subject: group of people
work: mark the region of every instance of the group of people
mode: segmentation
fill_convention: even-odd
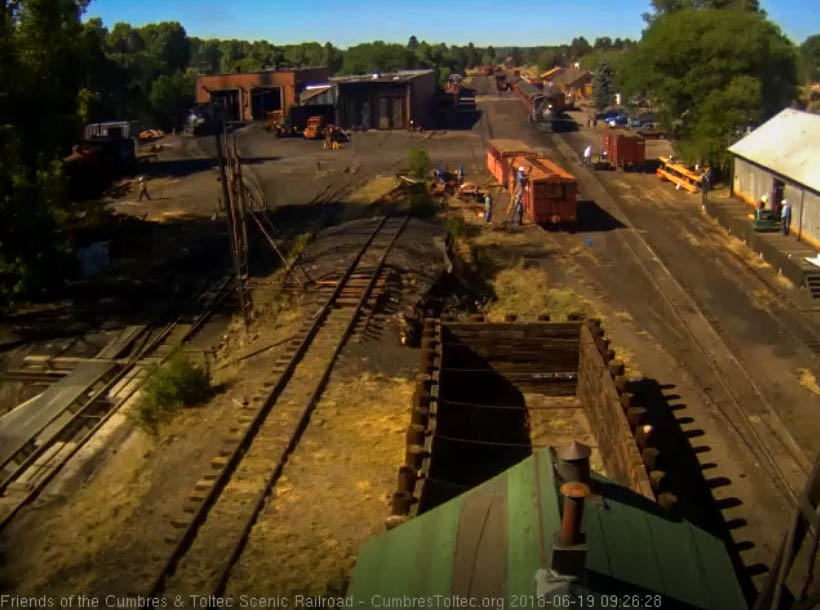
[[[783,235],[788,235],[791,219],[791,206],[784,197],[778,204],[775,197],[772,198],[775,199],[771,204],[771,211],[777,216],[779,216],[781,224],[781,231]],[[769,202],[769,196],[764,194],[760,199],[757,208],[757,215],[759,219],[761,214],[765,209]]]
[[[516,172],[516,189],[513,197],[507,210],[507,215],[512,210],[512,220],[514,224],[518,226],[522,224],[523,216],[523,197],[525,190],[527,178],[525,167],[520,166]],[[486,223],[492,222],[492,198],[488,193],[484,199],[484,219]]]

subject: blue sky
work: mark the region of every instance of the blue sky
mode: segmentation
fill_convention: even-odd
[[[649,0],[526,0],[522,1],[476,0],[412,0],[391,2],[380,0],[92,0],[85,17],[101,17],[107,27],[121,20],[136,25],[165,20],[179,21],[191,36],[256,40],[265,39],[275,44],[281,44],[315,40],[323,43],[328,40],[341,47],[378,39],[404,43],[413,33],[419,40],[464,44],[471,41],[478,46],[520,46],[567,43],[576,35],[583,35],[591,42],[598,36],[640,38],[643,22],[640,15],[649,9]],[[801,42],[809,35],[820,32],[820,22],[816,3],[808,0],[762,0],[762,5],[772,20],[795,42]]]

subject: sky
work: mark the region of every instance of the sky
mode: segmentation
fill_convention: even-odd
[[[591,43],[599,36],[639,39],[644,25],[641,15],[649,10],[650,0],[527,0],[523,2],[491,0],[407,0],[394,2],[379,0],[91,0],[85,18],[100,17],[108,28],[120,20],[136,26],[159,21],[179,21],[190,35],[205,38],[267,40],[275,45],[308,41],[329,42],[340,48],[375,40],[405,44],[412,34],[420,40],[460,45],[472,42],[477,46],[525,46],[569,43],[573,37],[582,35]],[[760,0],[770,18],[796,43],[820,31],[820,15],[813,0]]]

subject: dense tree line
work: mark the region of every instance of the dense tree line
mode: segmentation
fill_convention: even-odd
[[[367,73],[413,68],[433,68],[441,80],[474,67],[507,61],[544,70],[578,62],[594,71],[599,104],[611,103],[614,91],[623,92],[628,100],[642,99],[656,106],[667,127],[673,129],[685,157],[723,161],[726,145],[750,123],[763,121],[797,98],[796,85],[820,79],[820,35],[811,36],[798,47],[788,41],[760,9],[757,0],[650,0],[651,12],[646,14],[647,28],[639,42],[603,36],[591,42],[580,36],[561,46],[502,47],[429,43],[412,35],[406,45],[377,41],[340,50],[328,41],[279,46],[267,41],[218,40],[190,37],[178,22],[161,22],[138,27],[119,22],[108,28],[98,19],[81,20],[89,0],[0,0],[0,205],[0,301],[40,293],[64,276],[74,264],[64,226],[70,214],[60,160],[80,137],[83,123],[113,120],[139,120],[144,126],[176,127],[193,103],[196,74],[326,65],[333,74]]]
[[[662,121],[678,140],[678,148],[684,159],[727,163],[726,147],[749,127],[766,120],[797,99],[797,49],[752,2],[685,2],[653,0],[656,11],[637,46],[616,62],[617,81],[626,98],[649,100],[658,109]],[[656,10],[662,5],[667,7],[662,11]]]

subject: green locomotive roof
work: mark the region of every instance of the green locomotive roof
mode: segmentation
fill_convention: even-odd
[[[535,571],[549,567],[554,533],[560,528],[559,494],[553,475],[551,451],[545,448],[491,480],[391,530],[371,538],[362,546],[348,591],[355,607],[416,607],[430,603],[440,607],[455,596],[503,600],[503,608],[530,606],[536,593]],[[583,524],[587,548],[584,575],[568,594],[599,597],[598,608],[616,599],[612,596],[637,595],[626,602],[634,607],[636,599],[642,603],[637,607],[687,607],[729,610],[748,608],[723,541],[684,520],[673,518],[652,501],[594,474],[597,497],[590,497],[584,505]],[[657,593],[664,597],[660,605],[654,605]]]

